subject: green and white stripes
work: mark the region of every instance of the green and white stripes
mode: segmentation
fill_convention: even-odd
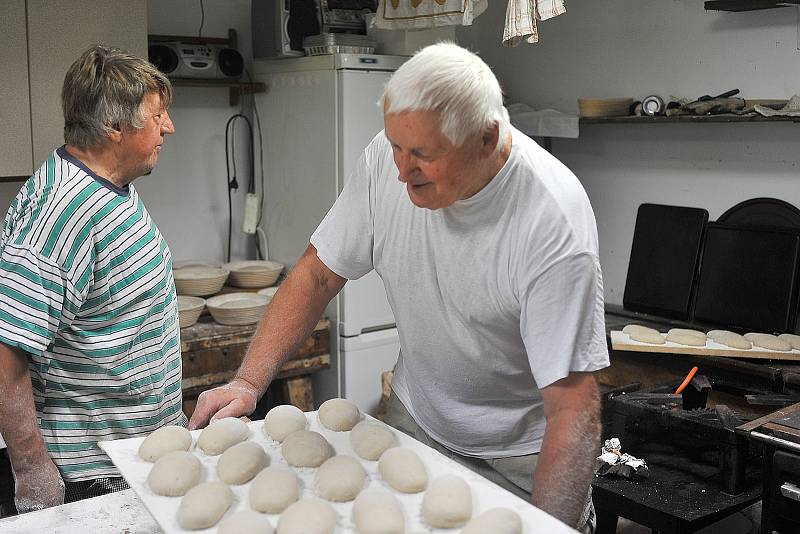
[[[0,341],[27,351],[35,401],[41,429],[49,451],[67,481],[119,475],[105,455],[97,448],[96,441],[143,435],[163,425],[185,421],[181,409],[181,365],[177,307],[169,249],[132,185],[123,190],[93,174],[62,147],[27,181],[9,208],[0,245]]]

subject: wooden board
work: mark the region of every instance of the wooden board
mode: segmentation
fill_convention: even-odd
[[[684,354],[699,356],[723,356],[727,357],[783,360],[800,361],[800,351],[794,350],[787,352],[775,351],[758,347],[748,350],[734,349],[714,342],[709,339],[705,347],[697,347],[682,345],[667,341],[664,345],[656,345],[634,341],[626,334],[620,331],[611,331],[612,349],[620,351],[643,352],[650,352],[679,355]]]

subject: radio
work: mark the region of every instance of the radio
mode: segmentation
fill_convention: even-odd
[[[191,44],[174,41],[152,43],[148,48],[148,57],[150,62],[170,78],[219,79],[239,78],[243,72],[244,64],[241,54],[234,49],[212,44]]]

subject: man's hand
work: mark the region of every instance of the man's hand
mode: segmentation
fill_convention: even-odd
[[[15,480],[15,493],[14,500],[17,511],[21,514],[63,504],[65,492],[64,483],[58,469],[48,455],[36,461],[25,461],[23,466],[11,469]]]
[[[226,417],[237,417],[248,415],[254,411],[260,394],[257,389],[246,381],[239,379],[235,379],[226,385],[205,391],[198,396],[198,401],[189,423],[189,430],[205,427],[211,421]]]

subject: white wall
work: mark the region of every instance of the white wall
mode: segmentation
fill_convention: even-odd
[[[576,114],[578,97],[643,97],[649,94],[694,98],[738,87],[746,98],[787,98],[800,90],[800,12],[795,7],[742,13],[705,12],[701,0],[623,0],[601,3],[576,0],[567,4],[568,13],[540,24],[540,43],[507,50],[500,45],[506,2],[493,2],[472,28],[461,28],[457,33],[459,42],[478,52],[492,66],[504,86],[509,102],[523,102],[537,108],[549,107]],[[650,202],[708,208],[711,221],[740,200],[761,196],[776,197],[800,206],[800,124],[774,122],[741,124],[691,124],[583,125],[578,140],[554,139],[553,152],[575,172],[586,188],[597,217],[607,302],[621,304],[636,213],[639,203]]]
[[[228,89],[175,87],[170,113],[177,132],[166,139],[157,167],[150,176],[139,178],[135,184],[148,209],[167,240],[175,259],[201,259],[224,260],[227,246],[228,215],[225,156],[225,128],[228,118],[241,110],[228,104]],[[243,54],[247,68],[253,63],[250,24],[250,0],[204,0],[205,18],[202,35],[209,37],[227,37],[228,28],[236,29],[238,36],[238,50]],[[159,0],[148,2],[148,33],[197,36],[201,18],[199,0]],[[240,186],[233,199],[233,224],[232,259],[253,259],[253,239],[240,232],[246,184],[249,176],[249,160],[245,128],[241,125],[236,131],[236,145],[237,179]],[[247,95],[248,108],[244,112],[248,116],[251,97]]]

